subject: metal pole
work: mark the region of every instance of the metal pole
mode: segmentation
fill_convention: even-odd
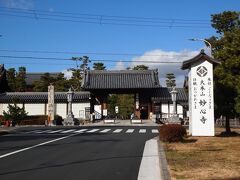
[[[210,42],[205,39],[195,38],[190,39],[188,40],[195,41],[202,41],[208,44],[210,49],[210,56],[212,56],[212,46]]]

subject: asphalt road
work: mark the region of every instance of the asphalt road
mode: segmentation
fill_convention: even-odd
[[[57,127],[49,128],[22,128],[16,131],[16,133],[0,137],[0,179],[3,180],[21,179],[28,180],[57,179],[72,180],[70,179],[93,180],[136,180],[137,178],[145,143],[148,140],[158,135],[156,131],[158,127],[130,127],[83,127],[61,128]]]

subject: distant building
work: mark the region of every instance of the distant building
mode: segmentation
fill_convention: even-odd
[[[138,70],[108,71],[97,71],[93,70],[91,71],[87,71],[83,78],[82,87],[83,91],[74,93],[73,100],[73,107],[72,107],[75,118],[85,119],[89,119],[91,114],[96,119],[100,119],[107,115],[107,98],[109,94],[134,94],[135,99],[134,104],[134,111],[135,115],[142,119],[153,119],[157,116],[161,118],[167,118],[171,116],[173,108],[170,91],[172,90],[165,87],[161,87],[160,84],[157,70],[146,70],[142,71]],[[7,110],[7,105],[13,103],[13,99],[19,99],[19,106],[24,107],[27,112],[31,115],[47,115],[47,105],[48,101],[47,92],[22,92],[8,93],[9,92],[0,94],[0,115]],[[55,105],[56,113],[64,118],[66,118],[68,108],[67,105],[67,97],[66,92],[55,92]],[[177,96],[177,114],[182,118],[186,116],[186,112],[188,97],[184,88],[177,88],[178,93]],[[27,84],[31,85],[35,80],[39,80],[44,73],[27,73]],[[59,73],[53,73],[52,76],[57,76]]]

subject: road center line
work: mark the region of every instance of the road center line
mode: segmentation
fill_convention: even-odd
[[[5,154],[1,155],[0,158],[1,159],[8,156],[22,152],[28,150],[38,147],[54,142],[68,138],[74,136],[78,135],[76,134],[73,134],[59,138],[48,141],[32,146],[18,150]]]

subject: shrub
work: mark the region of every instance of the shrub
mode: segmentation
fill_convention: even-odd
[[[182,125],[178,124],[169,124],[161,126],[160,127],[160,140],[164,142],[176,142],[183,141],[184,136],[188,135],[187,134],[186,130]]]
[[[12,104],[14,105],[9,104],[8,107],[8,111],[6,112],[7,111],[3,111],[3,115],[5,120],[11,120],[12,122],[12,126],[16,126],[14,125],[17,124],[19,121],[24,119],[25,117],[26,119],[27,114],[24,108],[22,108],[18,107],[16,103]]]
[[[22,119],[19,123],[18,121],[18,125],[45,125],[45,121],[47,120],[47,116],[45,115],[33,115],[31,116],[27,116],[23,121]]]

